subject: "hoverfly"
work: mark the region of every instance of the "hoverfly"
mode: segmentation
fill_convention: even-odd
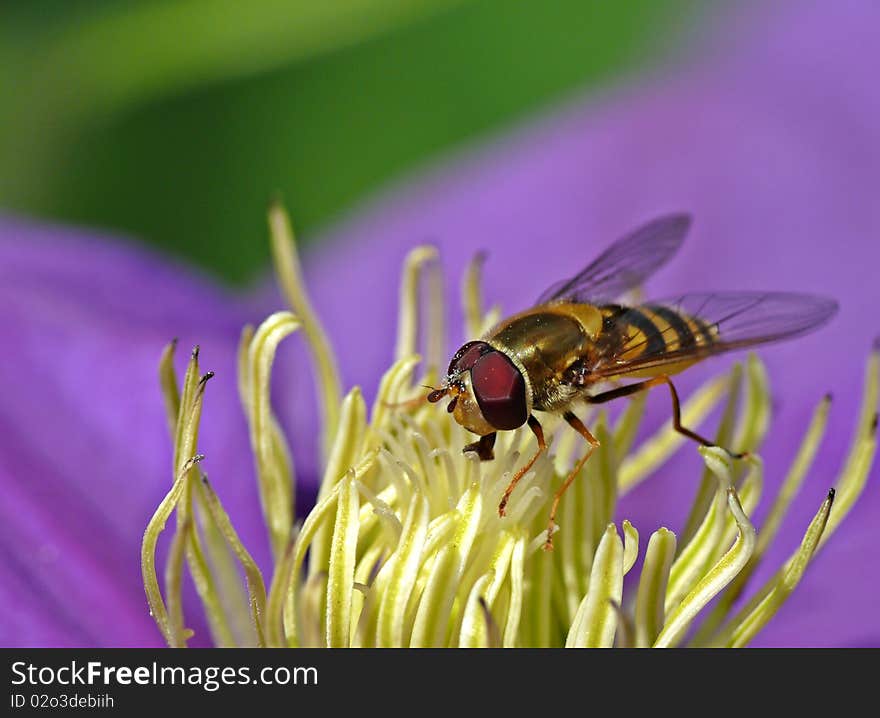
[[[808,333],[828,321],[837,311],[836,301],[806,294],[771,292],[696,293],[629,306],[617,303],[620,296],[637,287],[677,253],[691,224],[689,215],[675,214],[655,219],[615,242],[595,261],[569,279],[554,284],[540,296],[533,307],[503,320],[482,338],[463,345],[453,356],[441,388],[433,389],[426,399],[433,404],[450,395],[448,410],[459,424],[481,437],[462,451],[475,451],[481,460],[491,460],[497,431],[514,430],[527,423],[537,440],[537,451],[512,477],[497,507],[502,517],[513,489],[547,447],[541,425],[533,412],[557,413],[586,440],[588,447],[555,494],[550,513],[545,549],[551,549],[556,513],[561,497],[600,443],[570,408],[577,401],[600,404],[666,384],[671,394],[673,428],[679,433],[708,447],[714,444],[681,424],[679,395],[669,377],[710,356]],[[598,385],[630,379],[638,381],[597,392]]]

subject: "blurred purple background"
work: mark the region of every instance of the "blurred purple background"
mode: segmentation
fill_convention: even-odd
[[[807,523],[834,481],[853,431],[868,350],[879,331],[876,268],[880,259],[880,91],[876,82],[880,9],[874,3],[815,1],[731,8],[708,18],[673,68],[644,72],[619,85],[585,93],[514,129],[448,154],[441,161],[376,192],[324,233],[306,254],[306,279],[341,362],[344,385],[361,384],[369,398],[393,355],[400,261],[415,244],[429,241],[441,248],[451,306],[456,309],[460,273],[475,251],[486,248],[485,297],[511,311],[526,307],[549,283],[578,269],[620,234],[660,213],[682,209],[695,215],[694,227],[679,257],[646,287],[650,297],[704,289],[802,290],[833,296],[842,304],[836,321],[815,335],[763,351],[774,394],[774,419],[763,457],[766,465],[765,508],[784,475],[816,403],[829,390],[835,398],[826,442],[757,581],[774,571],[798,543]],[[246,430],[235,392],[235,351],[240,328],[282,305],[267,283],[244,295],[129,241],[10,218],[0,221],[0,304],[5,350],[0,357],[0,598],[1,645],[158,645],[161,639],[146,610],[137,554],[144,525],[171,482],[170,447],[154,369],[163,344],[176,335],[183,355],[200,343],[204,368],[218,372],[208,389],[201,448],[208,458],[205,466],[248,547],[266,568],[269,554],[256,497]],[[880,645],[877,474],[875,468],[863,497],[775,620],[758,636],[757,645]],[[283,347],[275,380],[276,403],[297,457],[301,514],[316,483],[316,423],[311,379],[300,338]],[[620,511],[646,535],[661,524],[680,529],[697,484],[701,464],[695,452],[685,451],[624,501]],[[729,363],[720,359],[689,371],[681,379],[682,394]],[[668,398],[661,392],[650,399],[649,428],[668,418]],[[464,339],[455,310],[448,345]],[[194,608],[186,617],[203,642],[204,628]]]

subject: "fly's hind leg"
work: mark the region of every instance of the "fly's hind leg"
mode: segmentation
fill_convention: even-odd
[[[576,464],[556,493],[551,507],[544,550],[552,550],[552,537],[555,526],[555,518],[561,498],[592,454],[599,447],[600,443],[574,413],[568,411],[562,416],[569,425],[585,438],[590,447],[585,454]]]
[[[598,404],[642,392],[661,384],[666,384],[670,391],[672,401],[673,417],[673,427],[676,432],[707,447],[713,447],[717,445],[701,435],[682,425],[680,401],[677,391],[667,375],[661,375],[648,380],[610,390],[591,397],[586,398],[587,403]],[[738,459],[745,458],[749,453],[735,453],[723,447],[718,447],[724,449],[732,457]]]

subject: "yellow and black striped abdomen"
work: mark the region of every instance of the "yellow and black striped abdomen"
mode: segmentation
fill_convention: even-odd
[[[682,370],[704,356],[716,339],[717,333],[712,326],[698,318],[680,312],[673,308],[656,304],[646,304],[633,307],[607,305],[600,307],[603,317],[603,332],[606,350],[613,354],[614,360],[623,364],[671,355],[681,355],[681,362],[670,363],[655,371],[647,369],[637,372],[623,372],[630,376],[652,376],[659,373],[672,374]]]

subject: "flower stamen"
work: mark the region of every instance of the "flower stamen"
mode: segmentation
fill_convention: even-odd
[[[747,456],[740,462],[718,447],[700,447],[703,477],[680,538],[664,527],[650,533],[633,601],[626,601],[624,577],[639,565],[639,531],[627,520],[615,523],[618,498],[655,473],[685,441],[668,423],[639,443],[645,396],[634,397],[611,426],[605,414],[582,413],[599,443],[590,462],[573,464],[577,435],[552,416],[543,422],[547,447],[526,470],[515,471],[524,452],[533,452],[532,433],[522,429],[499,433],[489,462],[461,449],[473,439],[449,414],[430,402],[446,392],[436,387],[443,327],[440,273],[434,248],[418,247],[404,262],[396,360],[382,378],[370,412],[357,386],[342,398],[329,345],[304,292],[288,219],[280,206],[270,209],[274,259],[282,287],[295,312],[276,312],[256,329],[243,330],[239,356],[239,386],[254,454],[258,489],[274,557],[268,595],[260,570],[238,536],[217,495],[196,465],[199,423],[208,374],[200,376],[195,350],[179,391],[172,365],[174,344],[163,351],[159,372],[174,449],[174,482],[147,527],[142,548],[142,572],[151,613],[169,646],[185,646],[191,634],[185,624],[181,592],[185,568],[195,583],[215,643],[278,646],[677,646],[689,638],[689,645],[745,646],[780,608],[801,579],[811,559],[833,533],[863,491],[876,453],[877,403],[880,390],[880,346],[870,354],[856,435],[833,488],[809,525],[798,550],[733,616],[732,609],[769,549],[817,453],[827,425],[831,397],[822,399],[762,527],[751,522],[764,488],[764,466],[757,452],[769,431],[771,408],[766,371],[757,356],[704,384],[682,406],[682,422],[694,427],[724,403],[715,441]],[[278,342],[301,326],[311,349],[322,397],[324,470],[318,500],[297,533],[293,520],[293,465],[268,395]],[[466,324],[476,336],[499,312],[483,313],[479,277],[483,259],[477,256],[468,267],[462,292]],[[178,515],[165,573],[165,604],[156,575],[155,556],[159,534],[175,509]],[[539,550],[548,538],[546,519],[557,487],[570,476],[572,485],[560,505],[554,553]],[[513,476],[518,476],[505,517],[495,510]],[[419,341],[427,358],[424,380],[414,381]],[[229,588],[240,571],[245,575],[246,593]],[[420,302],[421,279],[427,278],[426,306]],[[705,607],[717,597],[715,607],[699,621]]]

